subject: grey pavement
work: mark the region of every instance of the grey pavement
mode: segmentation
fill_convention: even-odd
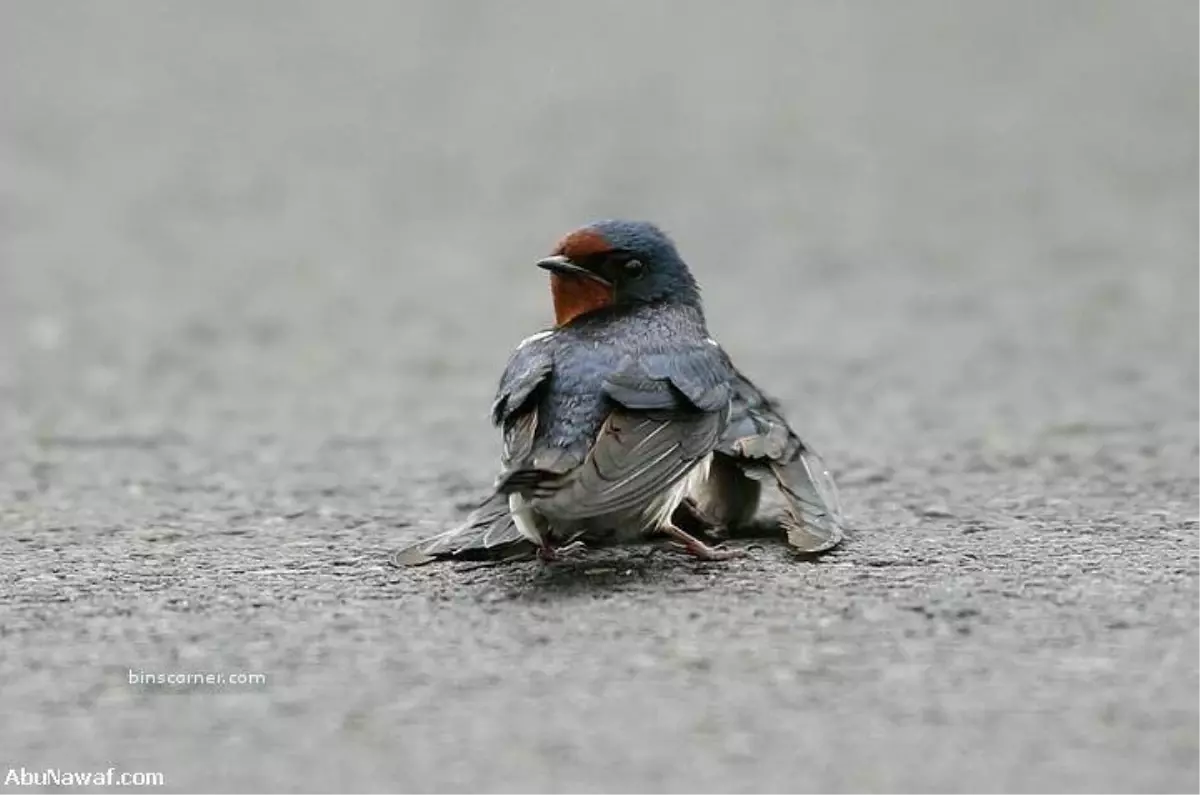
[[[1198,791],[1197,6],[1190,2],[430,3],[0,3],[0,776],[13,769],[161,771],[168,791]],[[653,219],[672,232],[704,287],[712,334],[771,392],[836,473],[855,533],[837,554],[802,562],[768,539],[728,565],[694,563],[650,546],[600,552],[565,567],[391,569],[389,552],[457,520],[490,483],[499,449],[486,409],[509,348],[551,318],[544,274],[531,266],[568,229],[607,215]],[[128,672],[264,672],[266,685],[165,692],[128,682]]]

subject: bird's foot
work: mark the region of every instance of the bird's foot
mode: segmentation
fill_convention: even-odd
[[[537,555],[538,559],[544,563],[550,563],[562,560],[564,557],[569,556],[587,549],[586,544],[580,540],[575,540],[561,546],[555,546],[547,542],[538,547]]]
[[[743,550],[723,548],[709,545],[686,532],[669,524],[661,529],[674,539],[672,546],[700,560],[713,561],[723,561],[746,555]]]

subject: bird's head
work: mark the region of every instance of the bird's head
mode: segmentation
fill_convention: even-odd
[[[537,265],[551,272],[551,286],[557,325],[561,326],[584,314],[606,307],[668,302],[687,304],[699,308],[700,300],[698,286],[670,238],[653,224],[637,221],[607,220],[594,223],[570,233],[559,242],[551,255],[539,261]]]

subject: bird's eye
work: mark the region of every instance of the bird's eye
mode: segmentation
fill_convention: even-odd
[[[623,266],[627,278],[634,279],[640,278],[644,272],[644,265],[640,260],[634,259],[630,259],[625,262]]]

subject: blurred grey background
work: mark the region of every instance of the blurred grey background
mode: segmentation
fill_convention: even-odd
[[[160,771],[173,791],[651,790],[1197,791],[1197,7],[1163,2],[0,3],[0,767]],[[485,413],[508,349],[551,318],[544,275],[531,264],[570,228],[608,215],[652,219],[671,231],[704,287],[711,329],[745,370],[774,393],[838,477],[855,535],[841,552],[807,563],[766,541],[729,566],[696,564],[650,548],[605,552],[565,569],[390,569],[389,551],[455,521],[490,482],[499,446]],[[166,695],[128,686],[130,670],[266,672],[270,684],[252,691]]]

